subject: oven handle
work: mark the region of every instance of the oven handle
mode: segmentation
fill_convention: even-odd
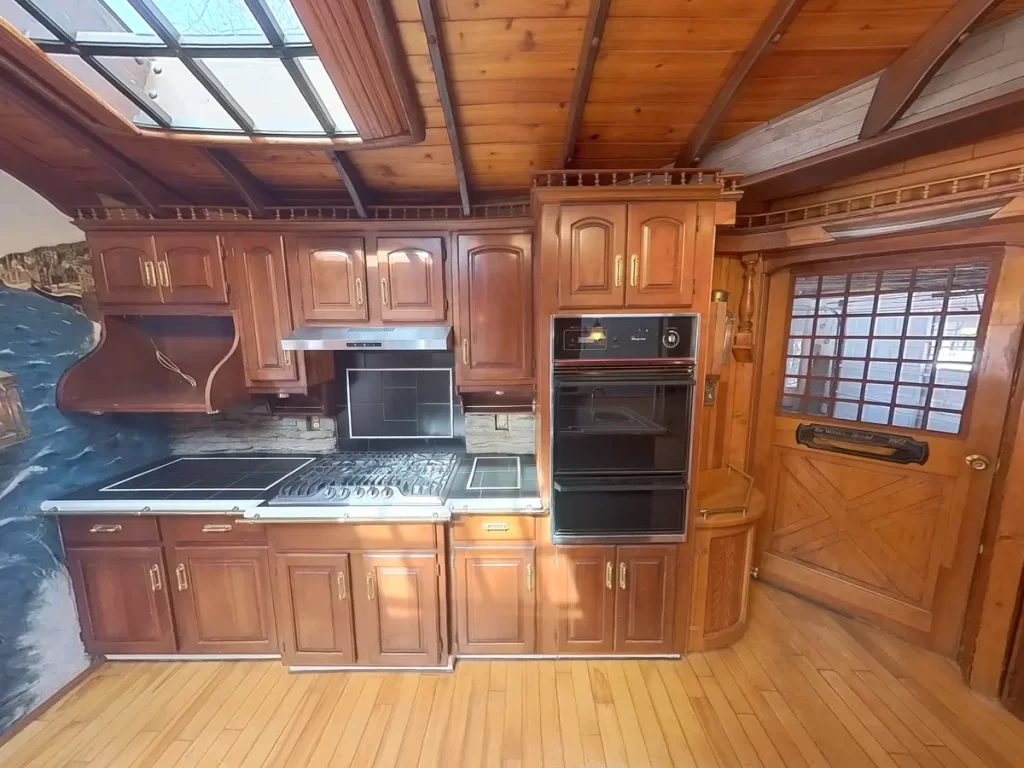
[[[654,385],[691,387],[695,386],[695,378],[691,375],[686,375],[659,373],[642,374],[606,373],[557,373],[554,377],[555,387],[585,385],[614,386],[645,386]]]
[[[623,492],[627,491],[639,492],[654,491],[684,491],[689,490],[689,485],[685,478],[677,478],[675,482],[663,483],[655,483],[643,480],[633,481],[623,478],[622,482],[612,484],[608,483],[592,483],[585,480],[575,480],[555,479],[553,483],[554,490],[563,493]]]

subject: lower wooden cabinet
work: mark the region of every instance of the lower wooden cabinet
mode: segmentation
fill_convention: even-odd
[[[357,663],[353,623],[353,597],[348,554],[294,553],[278,553],[276,557],[276,605],[283,660],[291,665],[351,665]]]
[[[435,552],[404,553],[352,553],[355,601],[357,658],[359,662],[377,666],[437,666],[440,662],[441,646],[439,616],[439,562]]]
[[[674,652],[673,634],[677,545],[648,544],[631,546],[561,546],[557,550],[563,580],[558,627],[558,651],[567,654],[661,654]]]
[[[169,549],[174,614],[177,625],[180,651],[186,653],[236,653],[249,654],[278,652],[277,632],[273,608],[267,547],[221,546],[176,546]]]
[[[456,632],[456,650],[462,654],[530,654],[536,651],[536,577],[535,546],[513,546],[504,547],[472,547],[456,548],[454,554],[454,580]]]
[[[76,599],[86,649],[93,653],[171,653],[177,649],[162,550],[160,546],[100,546],[86,548],[68,547],[66,551],[68,567]]]

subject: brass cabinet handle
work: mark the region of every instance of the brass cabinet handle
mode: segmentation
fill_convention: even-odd
[[[531,592],[534,590],[534,568],[532,564],[527,564],[527,590]]]
[[[468,338],[463,338],[462,343],[462,355],[464,365],[469,365],[469,342]]]
[[[149,569],[149,574],[152,592],[157,592],[162,590],[162,582],[160,574],[160,569],[157,564],[153,564]]]
[[[345,576],[344,572],[340,571],[337,575],[337,579],[338,597],[339,601],[343,601],[346,599],[347,595]]]
[[[984,455],[976,454],[965,456],[965,463],[972,469],[978,471],[983,471],[989,468],[990,464],[990,459]]]
[[[161,287],[170,288],[171,284],[169,270],[169,264],[165,261],[158,261],[156,264],[156,269],[159,276],[159,280]]]
[[[180,564],[176,567],[175,574],[176,574],[177,586],[179,592],[188,590],[188,583],[185,564]]]
[[[374,598],[375,594],[374,579],[372,574],[368,574],[366,578],[367,599],[371,602]]]
[[[619,585],[620,589],[625,590],[627,589],[627,566],[624,562],[619,564]]]
[[[230,532],[233,527],[231,524],[207,524],[202,527],[202,533],[223,533]]]
[[[615,274],[614,283],[616,287],[622,287],[624,280],[624,256],[618,253],[615,257]]]
[[[631,256],[630,279],[630,285],[634,287],[638,285],[639,275],[639,257],[636,253]]]
[[[92,526],[89,530],[90,533],[116,533],[122,530],[122,524],[97,524]]]
[[[363,282],[361,277],[357,277],[355,281],[355,294],[356,302],[358,306],[362,306],[364,302],[363,293]]]
[[[389,306],[388,283],[386,278],[381,278],[381,298],[383,306]]]
[[[489,523],[484,523],[483,527],[485,531],[507,531],[511,528],[508,523],[496,523],[493,522]]]
[[[153,262],[146,259],[142,264],[143,268],[143,278],[144,284],[148,287],[154,288],[157,287],[157,283],[155,266]]]
[[[613,564],[610,560],[606,564],[605,581],[606,589],[611,591],[614,587],[614,577],[613,573],[614,569]]]

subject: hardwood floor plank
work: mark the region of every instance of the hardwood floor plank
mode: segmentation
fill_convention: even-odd
[[[422,746],[419,750],[419,762],[401,762],[402,767],[415,765],[419,768],[437,768],[440,764],[445,735],[450,725],[449,719],[451,714],[455,685],[455,675],[445,675],[438,678],[435,695],[430,707],[430,714],[424,734]],[[412,742],[407,749],[410,753],[418,748]],[[403,755],[407,748],[403,745]]]
[[[451,764],[476,768],[482,764],[486,733],[485,726],[487,718],[487,708],[490,679],[490,662],[475,662],[472,671],[473,676],[470,696],[468,704],[469,709],[463,755],[460,762]]]
[[[741,766],[745,768],[755,768],[761,765],[756,752],[716,678],[715,677],[701,678],[701,684],[722,728],[727,736]]]
[[[829,768],[829,763],[819,749],[804,726],[786,702],[785,698],[777,691],[763,691],[762,695],[770,708],[790,737],[807,765],[811,768]]]
[[[374,763],[375,768],[395,768],[399,752],[409,721],[421,678],[419,674],[411,672],[401,677],[397,698],[381,746]]]
[[[664,683],[657,669],[651,661],[643,661],[638,664],[647,690],[672,763],[677,768],[692,767],[696,768],[696,763],[673,707]]]
[[[524,663],[513,663],[508,666],[506,685],[505,718],[503,729],[501,756],[504,761],[515,760],[521,761],[523,757],[523,705],[525,693],[524,688]]]
[[[416,765],[426,745],[426,733],[434,701],[438,691],[439,676],[425,674],[419,682],[408,721],[408,725],[401,737],[402,741],[394,764],[402,768],[411,768]],[[443,679],[450,679],[450,675]]]
[[[739,759],[731,744],[730,739],[724,730],[709,699],[702,697],[692,701],[694,710],[713,749],[718,763],[724,768],[740,768],[741,764]]]
[[[366,678],[355,702],[350,716],[339,739],[336,747],[328,763],[331,768],[343,768],[351,764],[374,709],[375,704],[383,684],[383,678],[377,674]]]
[[[858,697],[837,672],[830,670],[821,670],[820,673],[847,707],[855,714],[857,718],[880,745],[891,754],[905,753],[906,749],[886,726],[879,719],[876,713],[872,711],[866,703]]]
[[[309,768],[326,768],[339,744],[345,727],[356,705],[366,681],[366,675],[340,675],[341,679],[337,683],[342,689],[335,705],[329,714],[323,731],[317,739],[308,762]]]
[[[379,750],[387,724],[393,712],[395,705],[376,703],[363,733],[351,762],[345,765],[339,765],[338,768],[361,768],[372,765]]]
[[[739,714],[754,714],[749,702],[740,690],[726,664],[721,652],[716,650],[706,653],[705,656],[711,668],[715,678],[725,694],[733,711]]]
[[[650,760],[653,768],[672,768],[673,763],[667,744],[660,726],[652,700],[638,662],[634,660],[624,662],[626,680]]]
[[[502,768],[502,751],[504,732],[506,691],[502,690],[498,691],[492,689],[488,692],[485,731],[484,756],[481,765],[485,768]]]
[[[525,668],[524,699],[523,754],[522,762],[524,768],[540,768],[543,761],[543,754],[540,695],[539,666],[535,664],[527,664]]]
[[[440,725],[447,728],[445,740],[441,759],[437,765],[444,766],[456,766],[460,764],[466,738],[470,704],[473,682],[473,666],[469,664],[460,664],[455,671],[456,682],[448,722]],[[421,757],[421,765],[425,764]]]
[[[600,732],[587,662],[583,660],[573,660],[570,665],[574,696],[580,733],[583,744],[584,757],[586,765],[601,765],[606,761],[600,736]]]
[[[560,727],[559,713],[556,684],[556,676],[554,663],[548,660],[539,661],[539,688],[541,723],[541,733],[543,756],[543,765],[547,768],[562,768],[564,764],[564,758]]]
[[[571,669],[568,673],[562,672],[556,672],[555,681],[558,709],[558,713],[564,760],[566,766],[583,765],[585,759],[583,750],[582,737],[580,732]]]
[[[764,729],[759,719],[753,714],[738,713],[737,716],[743,729],[751,743],[764,768],[786,768],[781,756]]]
[[[623,664],[619,662],[610,662],[605,668],[609,681],[611,695],[618,719],[628,762],[631,768],[653,768],[625,676]]]
[[[682,679],[677,673],[683,667],[675,662],[665,661],[658,661],[653,663],[656,668],[668,694],[674,712],[687,741],[688,745],[699,767],[716,766],[718,762],[713,748],[690,699],[687,695]],[[704,699],[702,687],[701,696],[696,698]]]
[[[713,673],[705,658],[703,653],[697,652],[690,652],[685,658],[689,665],[693,670],[696,676],[701,677],[712,677]]]

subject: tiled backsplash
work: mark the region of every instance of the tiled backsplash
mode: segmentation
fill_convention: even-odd
[[[472,454],[491,453],[534,454],[535,450],[535,440],[536,420],[534,414],[509,414],[505,416],[497,416],[499,420],[507,417],[508,429],[496,429],[496,417],[492,414],[465,414],[465,439],[467,452]]]
[[[454,436],[453,411],[453,388],[451,368],[403,369],[364,368],[347,370],[348,390],[348,425],[352,438],[450,438]]]
[[[313,421],[314,429],[310,429],[310,421],[303,417],[272,416],[264,403],[253,403],[240,406],[224,413],[215,415],[196,414],[172,416],[168,418],[172,452],[177,454],[227,452],[325,453],[335,451],[337,443],[336,425],[333,418],[325,417]]]

